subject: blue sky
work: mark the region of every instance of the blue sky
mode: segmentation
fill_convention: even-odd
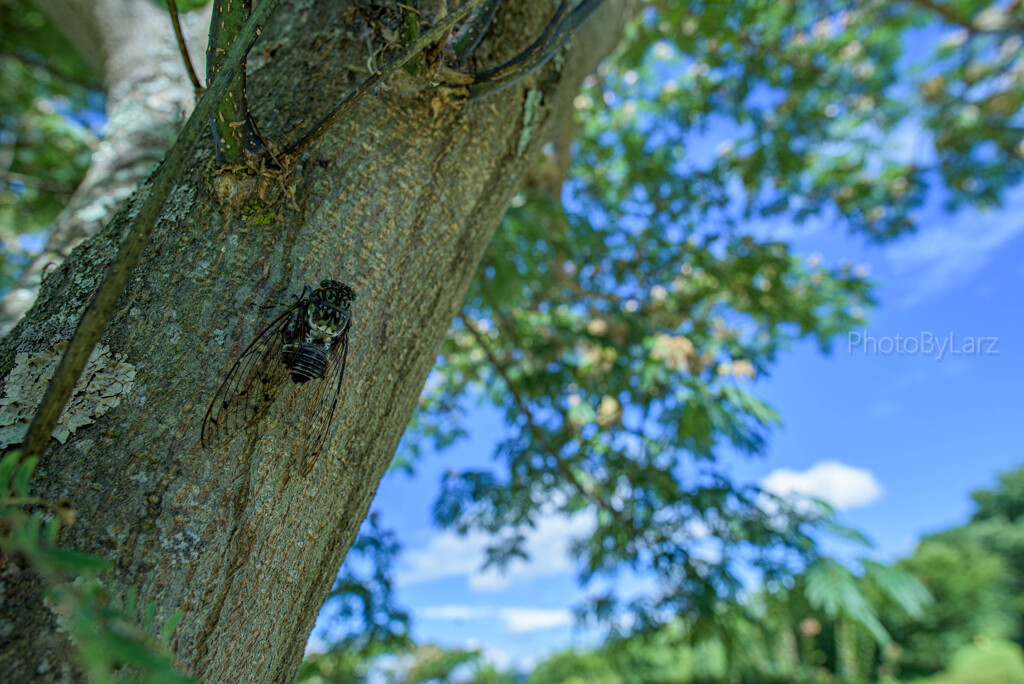
[[[832,500],[844,522],[868,534],[877,545],[869,550],[836,543],[832,550],[841,557],[869,556],[888,561],[911,552],[919,536],[964,521],[971,511],[970,491],[993,484],[996,473],[1022,463],[1019,396],[1024,386],[1024,308],[1018,298],[1024,287],[1024,190],[1011,191],[1003,210],[947,215],[932,203],[920,213],[921,233],[887,246],[873,246],[824,224],[790,234],[799,254],[831,265],[844,260],[869,268],[880,303],[864,329],[838,341],[830,356],[823,356],[814,344],[798,343],[755,387],[779,412],[785,424],[774,433],[764,459],[726,458],[727,466],[735,478]],[[531,539],[532,562],[514,565],[508,573],[481,572],[486,537],[460,538],[432,527],[430,509],[442,471],[491,462],[494,444],[507,428],[495,410],[477,409],[473,435],[444,453],[424,457],[415,478],[393,473],[384,479],[373,505],[385,525],[396,529],[405,549],[398,563],[398,600],[412,611],[415,639],[456,647],[480,647],[498,664],[527,666],[560,647],[593,644],[598,635],[572,627],[571,608],[583,596],[574,579],[574,566],[565,551],[568,540],[589,530],[588,517],[545,519]],[[634,578],[633,589],[642,590],[646,580]]]

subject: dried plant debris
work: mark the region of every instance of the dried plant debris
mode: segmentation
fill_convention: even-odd
[[[95,419],[118,405],[132,387],[136,373],[134,365],[122,361],[122,354],[112,354],[106,345],[98,345],[94,350],[52,434],[62,444],[80,427],[94,423]],[[16,354],[14,367],[7,378],[4,397],[0,401],[0,449],[23,441],[30,422],[41,401],[54,374],[67,343],[62,341],[49,352]]]

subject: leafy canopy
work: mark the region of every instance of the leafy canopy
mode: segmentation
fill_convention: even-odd
[[[721,464],[724,455],[762,453],[778,415],[755,395],[756,382],[795,339],[814,339],[826,352],[835,337],[862,323],[873,296],[865,273],[850,264],[831,265],[797,256],[779,228],[827,222],[873,241],[892,240],[919,228],[916,210],[931,196],[950,206],[994,204],[1021,178],[1024,131],[1018,110],[1024,91],[1020,27],[1024,15],[1018,6],[953,1],[939,13],[930,2],[654,2],[627,31],[627,41],[575,99],[574,142],[560,132],[498,230],[422,400],[412,434],[446,447],[465,430],[459,421],[473,396],[503,410],[510,430],[494,454],[500,465],[446,474],[434,514],[440,525],[493,532],[492,562],[501,564],[523,555],[524,531],[548,514],[590,514],[594,532],[575,547],[581,580],[612,579],[625,568],[658,576],[658,591],[627,606],[640,626],[686,614],[697,627],[743,586],[736,568],[754,566],[768,580],[790,576],[816,555],[816,530],[830,524],[827,510],[792,507],[730,480]],[[606,618],[617,614],[617,597],[611,589],[596,594],[586,613]]]

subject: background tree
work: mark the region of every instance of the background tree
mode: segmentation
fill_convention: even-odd
[[[898,612],[891,614],[893,635],[902,646],[901,669],[906,674],[931,674],[947,667],[957,649],[971,643],[977,636],[1012,639],[1019,644],[1022,637],[1022,627],[1019,598],[1022,527],[1019,513],[1024,502],[1024,490],[1021,486],[1023,469],[1001,473],[995,487],[978,491],[971,495],[978,506],[969,523],[927,536],[919,544],[913,555],[899,565],[917,575],[937,600],[927,613],[924,621],[910,620]]]
[[[25,266],[26,250],[18,239],[20,235],[47,230],[82,179],[97,141],[84,113],[88,111],[91,99],[99,95],[100,83],[88,65],[41,13],[26,3],[0,2],[0,36],[3,46],[0,98],[0,126],[3,132],[0,187],[0,221],[5,257],[0,275],[0,287],[9,288],[17,271]]]

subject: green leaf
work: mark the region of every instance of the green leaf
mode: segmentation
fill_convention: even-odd
[[[857,580],[848,569],[829,559],[825,559],[809,567],[806,573],[806,581],[805,594],[811,606],[822,610],[832,619],[846,617],[866,628],[881,646],[891,642],[891,637],[879,620],[873,606],[857,585]]]
[[[160,641],[165,647],[168,646],[175,630],[183,618],[184,614],[182,610],[178,609],[166,621],[160,635]]]
[[[152,600],[147,603],[143,619],[143,631],[148,634],[153,632],[155,626],[156,600]]]
[[[53,569],[59,571],[65,571],[78,573],[99,572],[107,569],[110,565],[109,561],[99,556],[69,549],[42,547],[35,551],[40,561],[48,565]]]
[[[17,467],[21,457],[21,450],[14,450],[4,455],[0,463],[0,494],[6,494],[11,482],[11,476]]]
[[[819,521],[823,529],[839,537],[849,540],[866,547],[870,548],[874,547],[874,542],[862,533],[848,526],[840,524],[833,517],[829,516]],[[831,510],[826,501],[822,503],[829,508],[826,510]]]
[[[29,494],[28,485],[35,468],[38,462],[38,457],[31,457],[22,461],[14,475],[13,484],[14,492],[16,496],[27,497]]]

